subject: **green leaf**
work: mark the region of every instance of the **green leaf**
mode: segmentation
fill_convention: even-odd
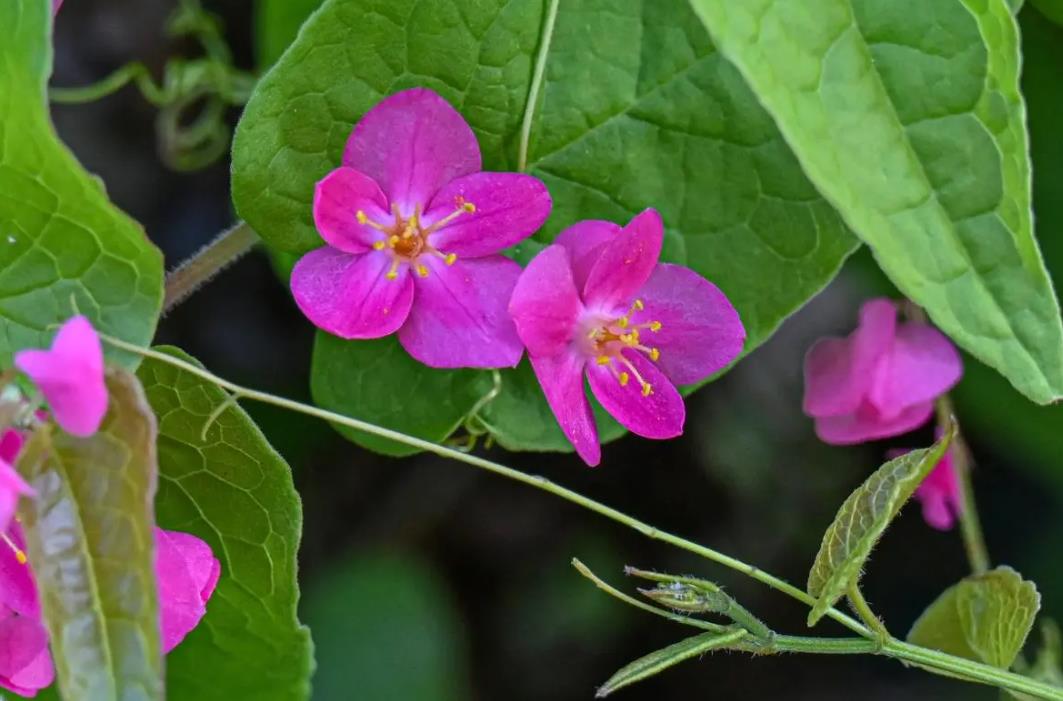
[[[907,638],[909,642],[1006,669],[1012,665],[1023,646],[1040,607],[1040,596],[1034,584],[1025,580],[1014,570],[1005,566],[980,575],[969,576],[945,591],[932,603],[914,624]]]
[[[74,314],[72,300],[100,331],[139,344],[147,344],[153,335],[162,300],[162,258],[138,224],[110,203],[99,180],[85,171],[57,137],[47,112],[46,84],[51,71],[51,4],[42,0],[6,0],[0,4],[0,27],[4,27],[4,37],[0,44],[0,364],[9,365],[13,351],[46,345],[56,325]],[[131,366],[138,362],[135,356],[117,353],[110,357]]]
[[[598,689],[595,697],[603,698],[620,689],[655,675],[685,660],[719,649],[724,649],[749,634],[743,629],[722,634],[713,632],[704,633],[691,637],[649,654],[625,666],[617,672]]]
[[[314,699],[333,701],[351,698],[370,700],[451,701],[469,700],[468,667],[463,622],[440,577],[424,563],[393,550],[385,554],[359,554],[320,574],[308,587],[302,607],[303,616],[314,632],[318,666],[314,678]]]
[[[769,1],[689,0],[726,55],[738,66],[793,148],[809,177],[874,253],[880,265],[903,293],[925,307],[938,326],[974,355],[999,371],[1032,400],[1045,404],[1063,396],[1063,331],[1059,307],[1032,231],[1029,160],[1023,100],[1018,87],[1020,57],[1016,24],[1005,2],[978,0],[813,0],[800,3]]]
[[[456,429],[475,406],[491,389],[490,374],[471,370],[439,371],[421,364],[408,355],[394,336],[376,340],[346,341],[319,331],[316,336],[312,364],[311,390],[315,402],[324,408],[427,440],[441,442]],[[375,451],[394,456],[410,455],[418,452],[416,448],[337,425],[336,430],[353,441]]]
[[[153,503],[157,479],[155,418],[134,375],[118,368],[108,373],[109,411],[99,432],[88,438],[74,438],[47,425],[36,430],[19,457],[18,469],[37,493],[36,499],[20,499],[19,513],[51,643],[60,692],[65,699],[163,699],[163,668],[154,564]]]
[[[953,425],[946,434],[930,448],[912,451],[886,463],[877,470],[846,499],[824,536],[808,578],[807,592],[817,600],[808,617],[808,625],[812,626],[845,594],[851,585],[859,581],[864,564],[878,540],[904,504],[945,453],[955,433]]]
[[[530,143],[529,171],[546,182],[554,200],[554,214],[534,241],[517,248],[532,251],[581,218],[601,218],[625,222],[644,207],[657,207],[667,224],[666,259],[688,265],[721,287],[736,305],[748,332],[747,351],[759,345],[784,319],[831,280],[856,243],[831,207],[818,195],[770,119],[735,69],[719,55],[683,0],[567,0],[561,3]],[[327,0],[305,25],[293,45],[261,81],[238,126],[233,151],[233,196],[239,212],[272,247],[301,254],[322,244],[311,219],[313,184],[338,165],[351,127],[384,96],[419,84],[438,91],[461,111],[478,136],[486,169],[514,170],[519,133],[546,5],[542,0],[459,0],[423,3],[412,0]],[[513,401],[484,413],[503,445],[527,449],[568,448],[527,372],[519,381],[504,377],[504,385],[535,399],[528,412],[512,411]],[[411,410],[425,415],[443,397],[424,395]],[[350,393],[345,400],[356,407],[372,404],[371,397]],[[329,378],[350,389],[359,383],[332,370]],[[467,394],[456,381],[445,377],[433,382]],[[530,415],[549,418],[529,426],[520,423]],[[326,383],[315,365],[315,385]]]
[[[258,0],[255,12],[255,38],[256,50],[259,66],[265,68],[275,63],[295,38],[302,24],[321,4],[322,0]]]
[[[1063,0],[1030,0],[1031,4],[1041,13],[1046,17],[1056,23],[1063,25]]]
[[[208,418],[228,401],[225,391],[191,374],[160,361],[146,359],[138,371],[159,421],[159,466],[161,479],[156,508],[160,527],[191,533],[207,541],[221,562],[221,577],[201,624],[167,657],[167,690],[170,701],[253,699],[260,701],[298,701],[309,698],[312,651],[308,630],[297,621],[296,611],[299,595],[296,558],[301,534],[302,511],[289,468],[242,409],[230,404],[209,428],[205,441],[201,435]],[[195,360],[174,347],[160,347],[161,351],[195,364]]]

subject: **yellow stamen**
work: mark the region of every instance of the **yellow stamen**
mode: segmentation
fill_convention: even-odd
[[[636,299],[632,306],[632,310],[636,311],[640,311],[644,309],[644,304],[641,299]]]
[[[627,328],[630,322],[629,318],[627,316],[623,316],[618,319],[616,323],[618,327],[623,328],[621,329]]]
[[[611,358],[605,355],[601,355],[596,358],[597,365],[607,365],[611,362]]]
[[[400,260],[396,258],[393,261],[389,270],[386,274],[386,278],[389,280],[394,280],[398,278],[397,270],[401,262]]]
[[[662,327],[661,322],[657,321],[652,321],[649,325],[650,330],[655,333],[659,331]]]
[[[24,551],[19,548],[11,539],[7,534],[0,534],[0,536],[13,552],[19,564],[25,565],[27,563],[28,559]]]
[[[373,248],[376,250],[383,250],[387,245],[385,241],[381,240],[373,243]]]
[[[422,264],[418,264],[416,268],[417,272],[420,277],[424,278],[428,277],[429,271],[427,267]]]
[[[655,362],[659,360],[660,352],[658,348],[651,348],[649,352],[650,359]]]
[[[444,261],[447,266],[453,265],[457,258],[456,254],[450,253],[445,256]]]
[[[400,239],[401,238],[397,235],[393,235],[388,239],[388,243],[393,247],[399,243]]]
[[[648,383],[642,383],[642,396],[647,397],[651,395],[653,391],[652,389],[652,385]]]
[[[618,377],[619,383],[623,388],[629,383],[630,377],[627,372],[621,372]]]
[[[356,214],[356,218],[359,224],[368,226],[379,231],[387,231],[386,227],[374,221],[370,220],[363,210],[357,210]]]
[[[427,228],[424,232],[425,236],[447,225],[463,214],[470,213],[474,213],[477,209],[473,203],[465,201],[463,197],[459,196],[455,198],[455,211],[436,222]]]

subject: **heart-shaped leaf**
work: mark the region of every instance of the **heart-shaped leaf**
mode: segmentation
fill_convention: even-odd
[[[807,592],[817,600],[808,617],[808,626],[815,625],[828,609],[836,603],[861,576],[863,566],[873,548],[890,523],[921,482],[937,464],[948,448],[955,433],[953,425],[938,442],[929,448],[912,451],[890,461],[879,468],[846,499],[824,536],[808,578]]]

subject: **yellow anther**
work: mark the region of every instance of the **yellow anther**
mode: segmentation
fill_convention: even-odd
[[[642,388],[642,396],[647,397],[651,395],[653,391],[652,389],[652,385],[648,383],[643,383]]]
[[[418,264],[416,268],[417,272],[420,277],[424,278],[428,277],[429,271],[427,267],[422,264]]]
[[[18,563],[24,565],[29,561],[25,553],[20,549],[16,549],[15,553]]]
[[[381,240],[373,243],[373,248],[376,250],[383,250],[387,245],[385,241]]]
[[[457,259],[457,254],[451,253],[445,256],[444,260],[445,264],[449,266],[454,264]]]
[[[607,365],[611,362],[611,358],[606,355],[601,355],[596,358],[597,365]]]
[[[389,280],[393,280],[397,279],[398,275],[396,270],[392,269],[393,270],[389,270],[386,274],[386,278]]]
[[[640,311],[644,309],[644,304],[641,299],[636,299],[632,305],[632,309],[636,311]]]
[[[358,209],[356,213],[356,218],[359,224],[365,225],[368,221],[368,218],[364,211]]]
[[[649,354],[650,359],[655,362],[659,360],[660,352],[658,348],[651,348]]]
[[[460,206],[465,212],[470,213],[474,213],[476,210],[476,205],[470,202],[465,202]]]
[[[393,247],[400,242],[400,237],[397,235],[393,235],[388,239],[388,243]]]
[[[649,325],[650,330],[655,333],[659,331],[662,327],[661,322],[657,321],[652,321]]]
[[[16,545],[8,535],[0,533],[0,537],[4,541],[14,554],[18,563],[24,565],[27,563],[28,559],[23,550]]]
[[[627,372],[621,372],[618,377],[619,384],[624,387],[629,383],[630,377]]]
[[[630,322],[629,318],[627,316],[623,316],[618,319],[616,323],[618,327],[622,328],[627,328]]]

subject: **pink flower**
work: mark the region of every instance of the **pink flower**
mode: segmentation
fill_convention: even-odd
[[[694,384],[726,366],[740,354],[746,334],[734,307],[718,288],[686,267],[658,263],[663,237],[662,220],[656,211],[648,208],[623,228],[605,221],[583,221],[567,229],[530,263],[517,282],[509,307],[543,391],[563,431],[585,462],[593,466],[601,460],[597,429],[582,382],[585,373],[592,391],[607,411],[632,432],[647,438],[664,439],[682,434],[686,408],[675,384]]]
[[[0,685],[24,696],[32,696],[53,682],[54,672],[48,645],[48,633],[42,621],[38,594],[31,570],[23,554],[24,542],[21,530],[16,523],[3,538],[9,547],[0,546]],[[156,570],[159,589],[163,651],[168,653],[198,624],[205,612],[205,604],[212,594],[220,573],[220,564],[206,543],[188,534],[155,528]]]
[[[939,530],[950,530],[963,510],[963,499],[953,463],[952,449],[950,448],[915,491],[914,497],[921,502],[923,518],[928,525]],[[892,459],[909,452],[911,449],[897,449],[888,451],[887,456]]]
[[[57,14],[60,9],[62,5],[64,0],[53,0],[53,15]]]
[[[815,419],[816,431],[821,440],[833,444],[850,444],[902,434],[924,424],[933,412],[933,401],[954,386],[962,374],[962,364],[958,352],[947,338],[931,326],[916,322],[897,323],[897,308],[889,299],[873,299],[862,305],[858,329],[847,338],[822,338],[809,351],[805,359],[805,385],[804,412]]]
[[[107,409],[107,392],[104,380],[104,366],[102,349],[99,338],[89,321],[83,316],[75,316],[61,326],[49,350],[26,350],[15,353],[15,365],[27,375],[41,391],[56,421],[64,430],[72,435],[84,437],[94,434],[99,428]]]
[[[355,127],[347,143],[342,165],[316,184],[313,213],[317,228],[327,245],[304,256],[294,268],[290,283],[296,303],[313,323],[329,333],[348,339],[378,338],[397,332],[400,342],[412,357],[434,368],[516,366],[523,350],[505,306],[521,269],[518,264],[497,253],[534,233],[548,217],[552,203],[544,185],[536,178],[522,174],[482,172],[480,152],[474,134],[462,117],[441,97],[428,89],[412,89],[388,97],[371,109]]]
[[[35,494],[34,490],[23,480],[13,466],[22,447],[23,439],[17,430],[6,429],[0,437],[0,533],[6,531],[15,512],[19,496],[30,496]]]

